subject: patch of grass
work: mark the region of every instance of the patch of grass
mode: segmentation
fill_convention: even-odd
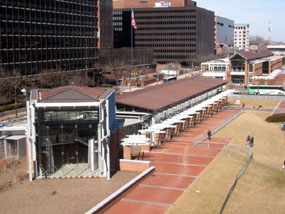
[[[271,116],[270,116],[266,118],[266,121],[269,122],[285,122],[285,114],[276,114]]]
[[[17,108],[20,108],[25,107],[25,103],[18,103],[16,104],[12,104],[4,105],[0,106],[0,112],[9,111],[10,110],[14,110],[16,105]]]
[[[99,87],[106,88],[112,88],[113,86],[114,85],[106,84],[103,84],[99,85]]]

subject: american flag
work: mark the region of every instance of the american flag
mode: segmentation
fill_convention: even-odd
[[[133,9],[132,12],[132,24],[131,25],[135,28],[133,29],[137,29],[135,18]]]

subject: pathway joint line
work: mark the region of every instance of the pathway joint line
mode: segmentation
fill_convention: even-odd
[[[172,206],[172,204],[164,203],[154,202],[146,201],[142,201],[127,199],[121,199],[121,201],[129,202],[138,203],[148,204],[155,205],[168,206],[168,207]]]
[[[153,151],[149,152],[150,153],[159,154],[174,155],[182,156],[197,157],[201,157],[210,158],[214,158],[217,156],[211,156],[197,155],[191,155],[183,154],[173,153],[159,152],[151,152]]]
[[[138,185],[141,186],[151,188],[165,189],[170,190],[174,190],[185,191],[186,189],[181,188],[169,187],[159,186],[151,185],[142,184]]]
[[[158,174],[156,175],[163,175],[174,176],[187,177],[196,178],[199,176],[194,176],[181,174],[177,174],[167,173],[155,172],[154,175]]]
[[[190,166],[197,166],[206,167],[207,165],[193,164],[178,163],[174,162],[160,161],[152,161],[152,163],[156,163],[169,164],[177,165]]]

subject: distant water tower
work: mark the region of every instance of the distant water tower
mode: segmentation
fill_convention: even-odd
[[[271,42],[272,40],[272,31],[271,20],[269,20],[268,23],[268,41]]]

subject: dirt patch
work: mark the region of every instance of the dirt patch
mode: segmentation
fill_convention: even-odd
[[[89,178],[67,179],[39,179],[29,183],[25,170],[25,166],[22,162],[18,165],[17,170],[11,169],[1,170],[0,179],[0,201],[1,213],[18,213],[22,214],[29,213],[41,213],[46,214],[53,213],[84,213],[132,179],[138,175],[138,173],[130,172],[117,172],[109,181],[105,178]],[[14,172],[16,172],[16,181],[14,184]],[[25,175],[25,177],[21,179],[21,175]]]
[[[280,100],[262,100],[252,99],[234,98],[229,98],[228,102],[229,100],[230,105],[237,106],[241,107],[243,103],[244,105],[245,103],[245,107],[253,108],[253,107],[257,108],[260,104],[263,108],[268,109],[273,109],[279,104]],[[235,105],[236,100],[240,100],[240,104],[239,105]]]

